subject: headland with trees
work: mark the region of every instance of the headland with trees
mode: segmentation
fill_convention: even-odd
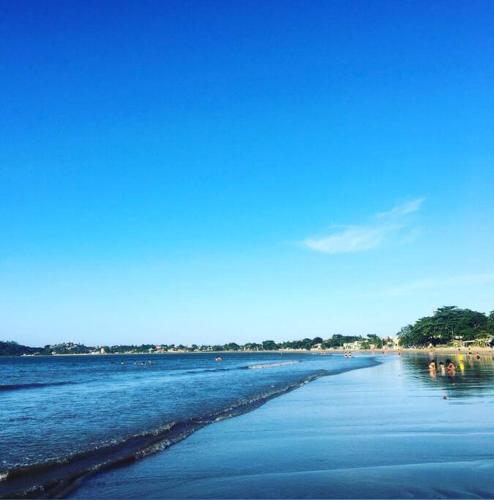
[[[462,309],[455,306],[445,306],[439,308],[430,316],[422,317],[413,323],[402,328],[397,334],[401,346],[406,348],[447,346],[452,347],[458,347],[472,345],[488,347],[492,345],[494,334],[494,310],[489,315],[469,309]]]

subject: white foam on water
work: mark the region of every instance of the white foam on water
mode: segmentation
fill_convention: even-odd
[[[251,369],[263,369],[277,367],[295,364],[299,363],[299,361],[285,361],[283,362],[277,362],[261,364],[249,365],[248,368]]]

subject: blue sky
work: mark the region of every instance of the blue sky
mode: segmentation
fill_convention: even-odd
[[[0,4],[1,55],[0,176],[0,337],[34,345],[72,340],[90,344],[140,342],[208,343],[369,333],[394,334],[400,327],[442,305],[457,305],[487,311],[494,309],[494,88],[492,25],[494,5],[491,1],[312,1],[270,1],[14,2],[2,0]]]

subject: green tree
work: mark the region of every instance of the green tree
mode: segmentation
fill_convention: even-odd
[[[272,340],[266,340],[262,342],[262,346],[263,350],[278,350],[278,345]]]
[[[398,332],[398,336],[400,341],[400,345],[407,347],[415,346],[442,345],[448,344],[455,340],[471,341],[485,337],[489,326],[487,316],[481,312],[473,311],[469,309],[461,309],[455,306],[445,306],[436,310],[433,315],[418,319],[413,325],[408,325]]]
[[[383,342],[381,338],[375,334],[368,334],[367,336],[369,344],[373,344],[376,348],[382,348],[383,346]]]
[[[494,311],[491,311],[488,317],[487,330],[490,335],[494,335]]]

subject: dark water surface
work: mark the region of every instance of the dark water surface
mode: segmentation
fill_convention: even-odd
[[[299,354],[284,355],[259,353],[223,355],[223,362],[215,362],[215,356],[208,354],[111,356],[17,357],[0,358],[0,497],[18,493],[53,496],[64,494],[88,473],[131,461],[167,447],[210,423],[243,413],[316,378],[375,364],[372,358],[347,359],[340,356],[322,356]]]
[[[116,498],[373,498],[494,498],[494,367],[491,355],[452,357],[457,367],[455,374],[430,374],[428,368],[429,355],[381,356],[379,365],[321,378],[297,390],[270,401],[255,411],[206,427],[170,449],[124,468],[118,468],[91,476],[72,496],[82,500],[95,497]]]

